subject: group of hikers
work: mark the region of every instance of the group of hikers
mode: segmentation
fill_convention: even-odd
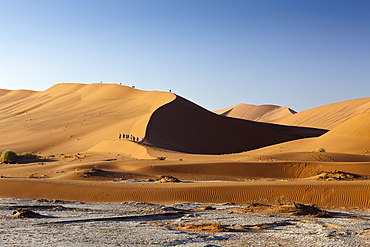
[[[132,135],[126,134],[127,135],[123,134],[119,134],[119,139],[122,139],[120,138],[124,139],[127,138],[125,139],[130,139],[132,141],[139,142],[139,137],[136,137]],[[140,143],[143,144],[143,138],[141,138]]]

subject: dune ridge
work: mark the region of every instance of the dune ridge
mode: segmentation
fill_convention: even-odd
[[[243,119],[248,120],[262,122],[266,122],[285,117],[289,116],[296,113],[295,111],[287,107],[283,107],[274,105],[257,105],[259,106],[254,105],[242,103],[235,106],[219,110],[214,111],[214,113],[224,116]]]

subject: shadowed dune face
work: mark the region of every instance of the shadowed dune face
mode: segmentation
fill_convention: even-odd
[[[199,106],[181,97],[177,96],[175,100],[159,108],[153,113],[147,127],[145,139],[146,143],[156,147],[189,153],[202,154],[221,154],[241,152],[287,141],[303,138],[320,136],[326,132],[326,130],[278,125],[255,122],[251,121],[220,116],[202,108]]]

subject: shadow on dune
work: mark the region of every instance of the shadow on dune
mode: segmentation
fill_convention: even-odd
[[[17,157],[14,161],[8,162],[3,162],[6,164],[21,164],[38,163],[42,163],[53,162],[56,160],[50,159],[37,158],[29,157]]]
[[[317,137],[327,132],[327,130],[310,128],[287,126],[257,122],[227,117],[221,116],[213,113],[179,96],[175,100],[159,108],[153,113],[147,126],[146,135],[144,140],[146,144],[157,147],[180,152],[199,154],[219,154],[234,153],[251,150],[274,144],[292,140],[310,137]]]
[[[231,109],[226,111],[223,113],[218,115],[225,116],[226,116],[234,109]]]

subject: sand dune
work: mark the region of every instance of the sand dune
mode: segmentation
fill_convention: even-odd
[[[10,90],[0,89],[0,96],[3,96],[9,93],[10,92],[12,91]]]
[[[145,141],[153,146],[187,153],[208,154],[216,154],[233,153],[255,149],[261,147],[291,140],[322,135],[327,131],[318,129],[293,127],[262,123],[251,121],[220,116],[208,111],[185,99],[178,96],[175,100],[159,108],[152,115],[148,125],[146,134]]]
[[[279,119],[268,121],[271,123],[281,124],[285,125],[302,126],[316,128],[328,129],[331,130],[345,121],[356,115],[360,113],[366,112],[370,112],[370,98],[363,98],[361,99],[357,99],[340,102],[322,106],[311,109],[289,116]]]
[[[294,152],[308,152],[313,151],[320,147],[324,148],[328,152],[347,153],[360,154],[365,155],[370,154],[370,113],[361,113],[342,123],[325,134],[316,138],[310,138],[288,142],[269,147],[262,148],[259,150],[253,151],[259,153]]]
[[[234,113],[256,118],[260,121],[269,121],[295,125],[328,128],[329,132],[322,129],[279,125],[221,116],[208,111],[185,99],[167,92],[148,92],[114,84],[58,84],[42,92],[22,90],[0,90],[0,151],[11,149],[18,153],[29,151],[43,156],[56,155],[52,158],[20,159],[11,164],[0,164],[0,197],[44,198],[91,201],[129,201],[168,202],[187,201],[243,203],[265,199],[272,201],[282,196],[301,203],[335,206],[355,206],[370,207],[370,202],[366,199],[370,190],[369,180],[339,181],[317,181],[320,172],[325,171],[334,175],[336,170],[356,174],[363,178],[370,175],[370,98],[347,101],[320,107],[292,115],[290,109],[271,106],[251,107],[252,111],[247,114],[248,107],[235,107]],[[160,184],[146,181],[157,179],[163,175],[171,175],[181,180],[198,182]],[[138,137],[145,137],[145,145],[118,138],[118,134],[131,134]],[[270,120],[285,114],[291,115],[277,120]],[[324,148],[325,152],[315,151],[318,147]],[[224,182],[205,182],[223,179]],[[138,183],[130,180],[143,181]]]
[[[262,122],[266,122],[271,121],[289,116],[296,113],[295,111],[287,107],[283,107],[272,105],[259,105],[259,106],[241,103],[235,106],[215,111],[214,113],[224,116],[243,119],[248,120]]]
[[[321,138],[328,138],[333,135],[342,135],[346,136],[355,137],[370,138],[370,112],[365,112],[367,113],[361,113],[355,116],[344,122],[327,133]]]
[[[370,112],[366,112],[357,115],[342,123],[338,126],[334,128],[318,139],[323,142],[323,145],[327,145],[327,149],[331,149],[336,152],[347,152],[367,154],[370,149]]]
[[[58,152],[76,152],[89,149],[105,141],[117,141],[119,133],[131,134],[138,137],[144,137],[147,123],[152,113],[159,107],[175,98],[173,94],[161,92],[148,92],[113,84],[108,85],[94,84],[89,85],[79,84],[58,84],[43,92],[23,91],[10,91],[0,97],[0,132],[2,139],[0,150],[13,149],[18,152],[31,151],[48,154],[58,154]],[[107,151],[103,149],[99,151]]]

